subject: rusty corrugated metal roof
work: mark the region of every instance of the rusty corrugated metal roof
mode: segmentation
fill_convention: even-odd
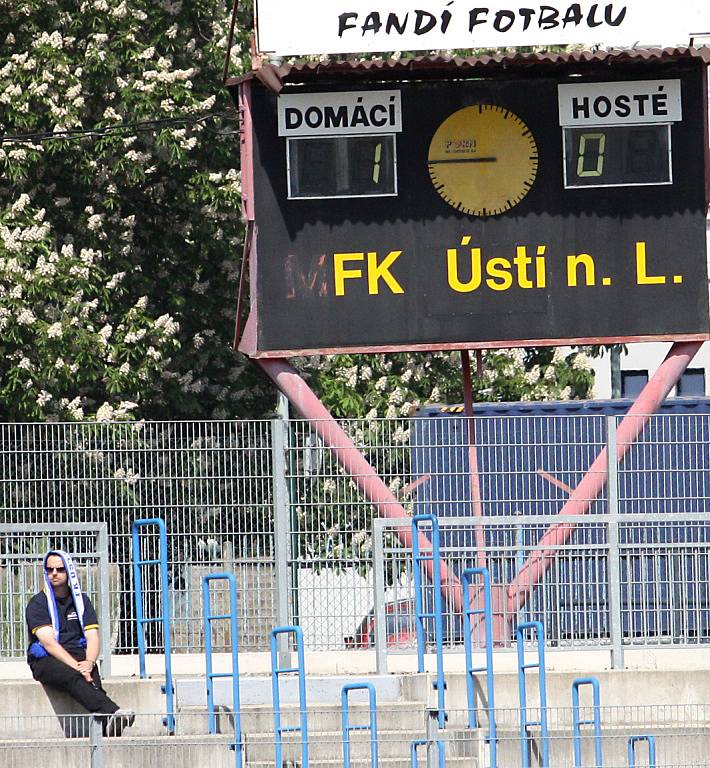
[[[686,47],[643,49],[583,50],[561,53],[509,53],[491,56],[485,55],[465,57],[430,56],[372,61],[368,60],[347,60],[301,61],[280,65],[266,64],[242,76],[229,78],[226,82],[227,87],[233,87],[246,80],[257,79],[270,89],[279,92],[285,84],[310,82],[323,78],[347,78],[367,80],[375,78],[379,80],[398,79],[410,72],[418,78],[456,72],[464,76],[479,73],[483,75],[504,70],[516,70],[530,68],[581,67],[626,64],[654,61],[662,62],[689,59],[700,59],[710,65],[710,46],[697,47]]]

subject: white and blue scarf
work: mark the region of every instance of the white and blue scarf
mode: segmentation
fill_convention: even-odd
[[[55,594],[46,571],[47,560],[51,556],[59,556],[63,561],[68,577],[68,585],[82,630],[84,626],[84,602],[75,565],[70,555],[60,550],[50,550],[45,556],[43,564],[44,588],[43,590],[47,599],[48,608],[56,641],[59,639],[60,623]]]
[[[43,574],[44,584],[43,591],[47,601],[47,605],[54,633],[55,640],[59,641],[60,627],[60,618],[55,594],[46,571],[47,559],[51,556],[57,556],[62,559],[68,578],[68,585],[81,627],[84,632],[84,602],[75,565],[70,555],[62,550],[49,550],[45,556],[43,562]],[[38,640],[30,644],[29,654],[32,658],[39,659],[48,655],[46,650]],[[85,646],[86,641],[83,637],[80,644]]]

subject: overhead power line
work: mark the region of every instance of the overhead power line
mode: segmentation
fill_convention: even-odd
[[[46,131],[18,134],[9,134],[0,135],[0,144],[7,143],[41,143],[47,141],[66,140],[77,140],[94,137],[99,138],[114,135],[120,136],[133,135],[145,132],[153,132],[166,126],[193,125],[217,118],[236,120],[236,114],[224,112],[211,112],[173,117],[123,123],[109,126],[77,129],[70,129],[59,131]],[[220,136],[231,136],[239,131],[218,131],[206,129],[212,134]]]

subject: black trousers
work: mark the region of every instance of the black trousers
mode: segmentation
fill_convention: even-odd
[[[109,714],[113,713],[119,709],[118,705],[111,700],[103,688],[97,666],[93,668],[92,674],[93,682],[89,683],[82,674],[52,656],[47,656],[40,659],[33,659],[29,662],[34,679],[42,683],[67,693],[76,701],[92,713]]]

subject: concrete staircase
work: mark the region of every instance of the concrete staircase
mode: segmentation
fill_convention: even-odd
[[[216,681],[217,733],[209,735],[204,678],[177,678],[175,685],[175,735],[169,736],[163,723],[165,700],[159,679],[118,678],[105,682],[109,694],[124,707],[138,712],[135,725],[120,738],[101,738],[103,768],[193,768],[234,766],[231,681]],[[310,768],[332,768],[343,766],[340,695],[343,683],[368,680],[376,686],[378,707],[379,765],[383,768],[410,768],[410,743],[425,736],[435,698],[432,674],[379,676],[309,676],[307,688]],[[677,764],[710,765],[710,722],[654,721],[656,709],[642,715],[648,702],[683,705],[710,702],[710,671],[694,671],[688,674],[651,671],[606,671],[597,674],[602,688],[602,706],[624,706],[614,724],[604,724],[604,765],[626,765],[626,742],[631,733],[653,732]],[[90,768],[93,748],[85,719],[68,698],[47,690],[30,679],[0,682],[0,767],[5,768],[34,768],[51,757],[52,768]],[[487,729],[485,711],[481,710],[481,730],[467,729],[465,677],[462,673],[447,674],[447,728],[437,736],[443,740],[447,768],[486,768],[489,751],[484,739]],[[274,768],[274,728],[270,678],[243,675],[240,687],[245,768]],[[572,764],[571,685],[577,674],[557,672],[547,675],[553,767],[568,768]],[[520,745],[517,728],[517,676],[503,672],[496,677],[499,766],[511,768],[520,764]],[[299,725],[296,680],[284,677],[281,682],[282,725]],[[370,766],[369,731],[363,730],[351,733],[352,765],[358,768]],[[350,724],[363,726],[370,721],[365,692],[354,692],[350,700]],[[284,735],[283,757],[289,766],[301,764],[300,736],[297,732]],[[534,707],[537,688],[531,677],[529,704]],[[419,766],[426,766],[426,748],[419,749]],[[587,732],[584,748],[588,754],[592,744]]]

